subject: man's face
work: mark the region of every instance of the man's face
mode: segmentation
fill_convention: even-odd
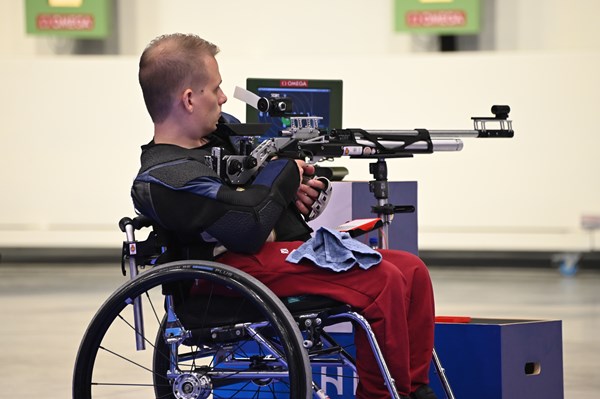
[[[194,98],[194,114],[195,123],[199,129],[199,136],[203,137],[211,133],[216,129],[216,125],[221,114],[221,107],[227,100],[227,98],[221,89],[220,85],[222,81],[217,62],[215,58],[211,56],[205,57],[206,69],[206,80],[200,89],[195,91]]]

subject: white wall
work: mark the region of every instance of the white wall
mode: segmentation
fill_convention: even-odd
[[[599,26],[597,22],[597,16],[600,9],[600,2],[593,0],[574,0],[570,1],[554,0],[535,1],[519,0],[493,0],[495,13],[495,37],[497,50],[539,51],[544,50],[600,50],[600,44],[598,40]]]
[[[600,2],[546,0],[542,9],[516,0],[494,1],[497,10],[496,33],[497,47],[508,51],[490,53],[414,54],[411,39],[391,32],[391,1],[334,0],[327,2],[305,1],[300,9],[292,1],[231,1],[216,2],[145,0],[118,2],[122,13],[129,17],[118,22],[124,52],[136,55],[93,57],[53,56],[52,40],[25,37],[21,2],[3,2],[0,6],[0,99],[2,114],[0,176],[3,186],[0,201],[0,246],[116,246],[122,238],[115,225],[119,217],[132,214],[128,192],[131,181],[138,168],[138,146],[150,139],[151,129],[137,85],[137,54],[154,35],[174,30],[196,32],[218,43],[223,50],[219,57],[226,92],[232,94],[234,85],[243,85],[247,77],[339,78],[344,80],[344,123],[346,127],[391,128],[471,129],[470,116],[488,114],[492,103],[510,103],[517,137],[512,140],[466,140],[463,153],[436,154],[389,162],[391,180],[419,180],[421,249],[537,249],[552,250],[589,249],[589,236],[580,227],[580,216],[585,213],[600,214],[600,188],[597,182],[599,141],[594,118],[600,99],[598,26],[590,19],[600,11]],[[346,161],[353,179],[369,179],[367,161]],[[226,111],[243,116],[244,106],[232,98],[226,105]],[[276,32],[285,32],[293,43],[304,43],[289,52]],[[229,14],[224,23],[215,16]]]

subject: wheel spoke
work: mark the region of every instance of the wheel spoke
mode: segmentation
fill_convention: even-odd
[[[148,371],[153,374],[156,374],[151,369],[131,360],[131,359],[117,353],[102,346],[98,347],[100,349],[132,364],[144,370]]]

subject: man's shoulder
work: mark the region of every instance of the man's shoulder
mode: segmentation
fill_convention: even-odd
[[[212,163],[207,159],[206,155],[211,153],[204,149],[187,149],[173,145],[157,144],[147,146],[143,151],[141,160],[142,164],[135,182],[148,183],[156,183],[170,187],[180,188],[184,187],[192,181],[202,178],[216,178],[217,174],[212,167]]]
[[[199,162],[204,165],[206,165],[206,157],[210,155],[210,150],[202,148],[189,149],[169,144],[161,144],[149,143],[149,144],[142,146],[142,154],[141,156],[142,170],[146,170],[158,165],[180,160],[187,160],[193,162]]]

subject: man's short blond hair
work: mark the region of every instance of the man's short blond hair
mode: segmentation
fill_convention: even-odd
[[[174,98],[185,85],[189,85],[193,82],[202,82],[206,77],[206,70],[203,55],[214,57],[220,51],[217,46],[193,34],[174,33],[160,36],[151,41],[142,53],[139,63],[139,81],[147,109],[154,123],[159,123],[165,120],[170,113]]]

